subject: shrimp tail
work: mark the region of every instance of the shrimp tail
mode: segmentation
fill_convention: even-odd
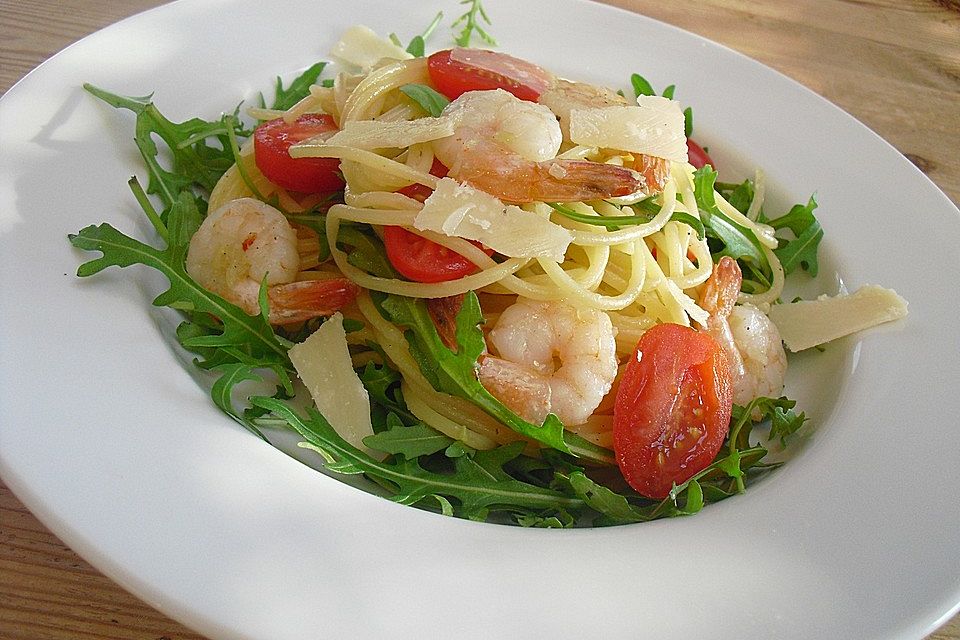
[[[361,289],[347,278],[332,278],[330,279],[297,281],[288,284],[276,285],[268,289],[269,313],[269,323],[274,324],[285,324],[304,321],[317,317],[328,316],[353,302]]]
[[[442,342],[450,350],[455,352],[459,349],[456,333],[456,318],[462,308],[465,298],[464,293],[460,295],[426,300],[427,309]]]
[[[642,176],[633,170],[620,166],[580,160],[550,160],[536,163],[519,161],[511,162],[506,159],[500,163],[472,162],[466,153],[458,172],[458,177],[472,186],[495,196],[506,202],[525,203],[541,201],[552,202],[571,202],[595,200],[630,195],[643,187],[644,183]]]
[[[550,412],[551,406],[552,390],[548,380],[543,376],[521,365],[493,356],[481,356],[477,373],[481,383],[488,392],[510,409],[532,424],[542,424]]]

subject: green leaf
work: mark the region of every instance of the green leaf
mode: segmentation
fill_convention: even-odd
[[[630,79],[636,98],[642,95],[647,96],[652,96],[657,95],[650,83],[641,75],[635,73],[631,75]]]
[[[818,252],[819,244],[823,237],[823,231],[813,212],[818,206],[814,196],[811,196],[806,205],[797,204],[792,207],[789,212],[780,217],[767,222],[776,229],[789,229],[794,235],[795,239],[781,239],[780,245],[774,252],[781,261],[786,274],[793,272],[798,267],[805,268],[813,278],[818,274]]]
[[[717,173],[708,165],[697,170],[694,174],[694,194],[707,234],[720,240],[724,248],[719,252],[720,256],[727,255],[738,260],[747,260],[765,271],[769,269],[761,244],[752,230],[737,223],[721,212],[716,204],[714,186]]]
[[[581,499],[589,506],[606,517],[610,523],[617,524],[640,522],[647,520],[640,510],[629,503],[625,497],[616,493],[608,488],[593,481],[582,471],[578,470],[572,472],[564,478],[569,484],[575,495]]]
[[[218,335],[207,335],[191,339],[187,346],[212,347],[232,346],[242,349],[252,356],[274,364],[287,363],[286,349],[262,317],[248,315],[243,310],[201,287],[187,274],[184,265],[185,247],[172,246],[166,251],[159,250],[126,236],[107,223],[96,226],[88,226],[75,235],[68,236],[72,245],[83,250],[101,252],[102,256],[81,264],[77,271],[79,277],[90,276],[111,266],[124,267],[140,264],[156,269],[168,279],[171,286],[154,300],[154,305],[208,313],[218,317],[223,324],[223,332]]]
[[[378,461],[346,442],[315,409],[309,409],[306,419],[298,414],[288,403],[274,398],[254,397],[251,402],[283,420],[306,440],[299,446],[315,451],[323,457],[327,469],[338,473],[363,474],[392,489],[393,500],[402,504],[415,504],[426,499],[436,500],[436,495],[458,503],[450,505],[453,515],[469,518],[485,519],[490,511],[504,511],[511,513],[519,509],[523,513],[583,509],[583,503],[562,493],[515,480],[502,467],[518,456],[526,445],[520,442],[454,459],[452,473],[442,473],[424,469],[416,459],[398,458],[391,461]]]
[[[451,438],[441,434],[427,425],[421,423],[411,426],[397,426],[387,431],[364,438],[363,442],[367,446],[374,449],[395,455],[400,454],[408,458],[415,458],[419,456],[432,454],[444,450],[454,442]]]
[[[685,137],[690,138],[693,132],[693,113],[691,107],[687,107],[683,110],[684,120],[684,131]]]
[[[496,46],[497,42],[489,33],[484,30],[480,23],[481,19],[489,25],[491,22],[482,5],[482,0],[461,0],[461,5],[469,5],[468,10],[456,20],[452,23],[451,28],[455,30],[457,26],[462,24],[463,26],[459,33],[455,36],[455,40],[458,45],[462,47],[469,47],[472,35],[475,32],[483,41],[492,46]]]
[[[408,330],[406,334],[410,349],[422,372],[436,390],[467,399],[520,434],[534,439],[553,448],[566,452],[571,451],[564,441],[562,423],[552,414],[539,426],[527,422],[507,408],[481,385],[476,374],[477,360],[487,347],[480,326],[483,321],[478,299],[474,292],[468,292],[456,320],[456,339],[460,349],[456,353],[444,345],[422,300],[389,295],[379,305],[388,320]]]
[[[449,102],[447,98],[430,87],[422,84],[410,83],[400,87],[400,91],[409,97],[422,107],[425,111],[433,117],[439,117],[446,106]]]
[[[411,39],[409,44],[406,48],[407,53],[415,57],[424,57],[425,53],[425,42],[423,36],[418,35]]]
[[[222,175],[234,162],[227,138],[227,126],[223,120],[210,122],[195,118],[177,124],[164,117],[150,100],[151,96],[141,97],[125,97],[114,94],[89,84],[83,84],[86,90],[112,106],[133,111],[136,115],[135,141],[151,175],[146,192],[160,195],[165,207],[171,206],[177,199],[181,191],[194,184],[210,191]],[[162,139],[171,152],[171,165],[169,169],[162,167],[158,160],[159,151],[154,140],[154,134]],[[207,139],[215,140],[216,144],[208,144]]]
[[[256,425],[245,417],[242,411],[238,411],[234,406],[232,397],[235,387],[244,381],[261,381],[262,377],[255,372],[252,366],[234,363],[220,366],[215,369],[221,374],[214,384],[211,393],[214,402],[226,414],[261,438],[266,439]]]
[[[281,78],[277,77],[275,83],[275,96],[272,109],[286,111],[309,94],[310,87],[316,83],[327,63],[322,61],[314,64],[293,80],[288,88],[284,88]]]
[[[410,43],[406,48],[407,53],[415,57],[423,57],[425,54],[425,43],[435,29],[439,24],[443,17],[443,12],[438,12],[431,22],[421,35],[418,35],[411,39]]]

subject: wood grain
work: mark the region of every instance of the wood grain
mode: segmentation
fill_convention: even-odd
[[[926,173],[955,202],[960,202],[960,80],[960,5],[954,0],[799,0],[791,3],[774,0],[705,0],[677,3],[649,0],[607,0],[612,4],[667,22],[722,43],[779,70],[837,104],[879,133]],[[7,640],[199,640],[203,638],[142,603],[87,564],[44,527],[4,485],[0,483],[0,638]],[[0,0],[0,93],[54,53],[95,30],[161,3],[154,0],[69,0]],[[928,640],[960,640],[959,615],[931,636]]]

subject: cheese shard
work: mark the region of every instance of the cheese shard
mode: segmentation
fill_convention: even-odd
[[[369,150],[381,148],[407,147],[414,144],[428,142],[453,135],[457,122],[457,117],[440,117],[438,118],[423,118],[407,121],[381,121],[365,120],[348,122],[342,129],[326,140],[324,144],[354,147]]]
[[[907,302],[893,290],[874,285],[865,285],[853,293],[834,296],[822,296],[818,299],[771,306],[768,316],[777,327],[789,351],[796,352],[887,322],[905,317],[907,313]]]
[[[423,231],[431,231],[449,236],[478,241],[497,252],[508,257],[534,258],[541,257],[561,263],[573,237],[568,230],[535,213],[525,211],[514,205],[505,206],[498,198],[450,178],[443,178],[414,220],[414,227]]]
[[[380,37],[371,29],[362,25],[356,25],[346,30],[329,54],[340,61],[360,68],[365,71],[372,69],[377,63],[384,59],[397,60],[405,60],[412,57],[409,53],[389,40]]]
[[[586,146],[613,149],[663,158],[678,162],[687,162],[687,151],[683,113],[678,103],[660,96],[638,96],[636,106],[612,106],[584,109],[573,109],[570,113],[570,138],[572,142]]]
[[[288,353],[291,361],[314,401],[318,410],[342,438],[355,447],[381,459],[383,455],[368,448],[362,442],[363,438],[373,434],[368,393],[353,368],[347,345],[342,315],[338,311],[323,323],[318,329],[305,340],[289,349]]]

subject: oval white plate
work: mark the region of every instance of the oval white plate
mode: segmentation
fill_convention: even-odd
[[[0,346],[0,471],[19,498],[76,551],[148,603],[213,638],[394,637],[920,637],[955,611],[960,598],[960,447],[956,444],[960,371],[955,294],[960,277],[960,216],[955,206],[897,152],[843,112],[769,69],[703,39],[633,14],[581,3],[486,1],[502,49],[573,77],[622,87],[636,70],[660,87],[676,82],[678,99],[695,107],[698,139],[712,147],[727,179],[764,167],[779,205],[803,201],[816,190],[825,234],[820,290],[836,292],[838,273],[851,289],[868,282],[893,287],[912,303],[908,320],[830,347],[821,360],[800,359],[818,381],[790,381],[817,427],[789,464],[748,492],[691,518],[596,530],[528,530],[449,519],[387,502],[322,475],[255,439],[217,411],[164,335],[170,320],[148,306],[163,284],[143,269],[79,280],[73,274],[85,256],[69,247],[65,235],[102,220],[143,238],[148,230],[125,185],[127,175],[141,172],[132,140],[132,118],[104,106],[79,89],[85,81],[131,96],[150,93],[170,118],[209,117],[321,58],[344,28],[359,22],[407,40],[430,22],[438,2],[397,5],[386,0],[294,1],[280,8],[252,0],[176,3],[124,21],[72,46],[23,80],[0,102]],[[450,45],[445,26],[433,37],[432,48]],[[443,2],[449,21],[460,5]]]

